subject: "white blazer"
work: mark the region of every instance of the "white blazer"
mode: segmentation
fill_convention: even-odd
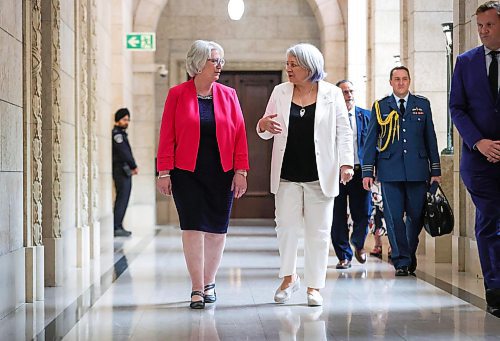
[[[347,108],[340,88],[330,83],[323,81],[319,81],[315,115],[314,132],[315,149],[319,180],[322,191],[326,197],[335,197],[339,194],[340,166],[345,165],[354,166],[353,135],[349,122]],[[271,114],[277,114],[276,120],[281,124],[282,132],[275,135],[267,131],[261,133],[257,123],[257,132],[260,137],[267,140],[274,137],[271,166],[270,190],[273,195],[277,193],[279,185],[283,159],[287,142],[289,118],[294,86],[293,83],[287,82],[277,85],[274,89],[269,100],[264,117]]]

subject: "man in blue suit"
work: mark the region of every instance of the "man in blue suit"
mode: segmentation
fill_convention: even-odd
[[[364,150],[362,170],[364,188],[369,191],[376,175],[381,184],[385,217],[388,230],[388,235],[392,250],[391,259],[396,270],[396,276],[407,276],[414,273],[417,265],[416,252],[418,244],[418,236],[423,227],[422,214],[429,182],[441,182],[441,173],[440,162],[430,103],[427,98],[409,93],[410,79],[409,70],[403,66],[392,68],[390,75],[390,83],[393,89],[393,94],[375,102],[372,111]]]
[[[363,188],[361,168],[360,164],[362,159],[363,150],[371,111],[355,106],[354,101],[354,93],[353,84],[347,80],[343,80],[335,84],[341,88],[348,111],[349,119],[353,132],[354,154],[354,175],[351,181],[346,184],[340,184],[339,191],[339,195],[335,198],[334,205],[333,220],[331,232],[332,243],[339,261],[335,268],[340,269],[345,269],[350,268],[353,254],[349,241],[349,231],[347,219],[347,204],[349,197],[349,208],[353,224],[353,229],[350,240],[355,249],[354,255],[358,261],[362,264],[366,262],[366,253],[364,245],[368,229],[370,206],[370,192]]]
[[[461,54],[457,59],[451,87],[450,102],[451,117],[463,140],[460,168],[461,177],[471,196],[476,208],[475,232],[486,291],[486,299],[489,312],[500,318],[500,127],[500,102],[498,94],[498,55],[500,51],[500,5],[498,1],[489,1],[476,9],[478,32],[483,45]]]

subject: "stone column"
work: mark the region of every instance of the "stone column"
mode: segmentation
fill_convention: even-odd
[[[61,236],[61,119],[61,88],[60,75],[61,71],[60,24],[60,0],[53,0],[42,3],[42,43],[43,49],[42,82],[44,93],[42,102],[43,118],[42,144],[43,160],[43,190],[45,194],[43,198],[43,243],[45,247],[45,286],[56,286],[61,285],[63,278],[63,266],[62,262],[63,252],[63,246]]]
[[[88,61],[89,69],[89,80],[88,84],[89,104],[89,115],[88,119],[89,135],[89,162],[89,212],[90,254],[91,259],[99,258],[100,252],[100,226],[98,204],[99,181],[98,176],[99,172],[98,167],[98,151],[96,129],[97,131],[97,74],[97,36],[96,32],[97,18],[97,7],[96,0],[90,0],[91,2],[88,11],[89,53],[89,57]]]
[[[368,32],[367,7],[367,0],[349,0],[348,13],[348,23],[347,21],[348,33],[346,36],[348,49],[347,68],[348,68],[347,77],[353,83],[355,90],[355,99],[356,105],[364,108],[371,109],[371,103],[366,102],[367,59],[367,36]]]
[[[25,115],[24,130],[24,152],[25,156],[24,167],[25,171],[24,182],[25,217],[24,228],[25,264],[25,284],[26,302],[33,302],[37,300],[43,300],[44,292],[43,279],[44,275],[43,270],[42,217],[42,103],[42,72],[41,65],[42,61],[41,52],[41,0],[31,0],[23,3],[24,33],[25,40],[24,45],[24,57],[25,65],[24,69],[25,79],[24,87],[25,91],[24,98]]]
[[[327,80],[334,83],[341,78],[345,78],[347,71],[346,63],[347,53],[346,43],[347,27],[347,16],[348,0],[330,1],[332,0],[322,1],[309,1],[312,10],[318,20],[318,24],[321,32],[321,49],[323,53],[325,61],[325,69],[328,74]]]
[[[440,25],[445,22],[452,22],[452,1],[442,1],[424,0],[409,2],[401,0],[401,58],[402,64],[407,66],[411,73],[411,92],[427,97],[430,101],[433,113],[433,120],[438,140],[438,147],[441,152],[446,146],[447,118],[448,111],[447,94],[447,61],[445,36]],[[419,246],[419,253],[423,253],[437,263],[451,263],[452,257],[452,246],[451,235],[432,239],[423,232]],[[443,189],[451,201],[453,195],[453,187],[451,182],[452,176],[452,158],[444,154],[441,158],[443,175]]]
[[[131,116],[133,120],[130,130],[130,137],[133,153],[139,169],[139,174],[133,177],[133,189],[130,201],[129,209],[133,206],[139,207],[144,214],[141,217],[142,221],[132,221],[131,224],[141,224],[144,226],[152,226],[156,223],[155,210],[156,189],[155,174],[156,141],[154,132],[156,131],[155,116],[155,94],[154,87],[157,68],[154,62],[154,52],[139,52],[133,56],[134,61],[133,76],[133,103]]]
[[[370,107],[373,101],[391,93],[393,93],[389,83],[389,72],[396,64],[396,60],[394,56],[400,55],[400,9],[399,0],[390,0],[382,1],[368,0],[368,55],[367,62],[368,66],[367,93],[367,105]]]
[[[90,257],[89,234],[89,122],[88,97],[88,0],[77,0],[75,8],[75,33],[76,57],[76,84],[75,88],[76,112],[77,160],[77,257],[77,267],[87,267]]]
[[[460,271],[466,271],[479,278],[482,278],[482,274],[478,255],[477,244],[474,231],[475,221],[475,208],[468,193],[465,188],[459,174],[459,165],[462,148],[462,140],[455,128],[454,137],[455,152],[454,159],[454,212],[456,212],[455,219],[455,232],[453,236],[454,258],[453,266]],[[454,50],[453,52],[455,57],[464,52],[481,44],[478,35],[476,25],[475,11],[478,6],[484,2],[480,0],[471,1],[463,0],[453,0],[454,26]]]

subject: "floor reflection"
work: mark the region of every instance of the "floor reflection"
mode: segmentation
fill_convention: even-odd
[[[193,318],[191,322],[191,328],[190,341],[204,340],[217,341],[221,341],[216,327],[215,314],[216,313],[215,304],[207,304],[205,309],[200,311],[200,315],[198,316],[197,312],[193,312]]]
[[[321,316],[323,312],[322,307],[299,307],[277,306],[274,310],[280,322],[279,339],[280,341],[297,340],[319,340],[317,341],[327,340],[325,320],[321,319]]]

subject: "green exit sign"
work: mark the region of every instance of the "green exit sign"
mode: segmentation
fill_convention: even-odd
[[[130,50],[145,51],[156,51],[156,40],[154,32],[132,32],[126,34],[126,49]]]

